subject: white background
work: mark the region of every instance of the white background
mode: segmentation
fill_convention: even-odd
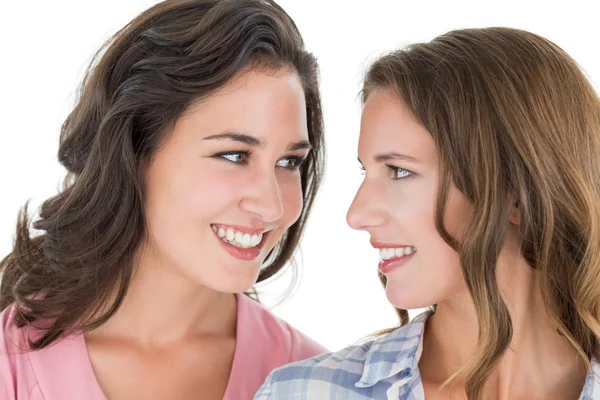
[[[599,52],[600,26],[594,1],[527,1],[412,1],[390,0],[350,1],[318,0],[280,0],[281,4],[297,22],[309,50],[317,55],[320,62],[328,153],[326,181],[320,193],[306,231],[301,253],[301,282],[293,297],[273,309],[276,313],[330,349],[343,347],[373,332],[394,325],[396,321],[392,308],[387,302],[376,273],[378,255],[369,245],[367,234],[352,231],[345,223],[345,213],[362,178],[356,159],[360,107],[357,96],[361,77],[369,60],[384,51],[416,41],[426,41],[451,29],[492,26],[507,26],[533,31],[555,42],[576,59],[591,79],[600,80],[600,57]],[[34,208],[57,191],[64,172],[56,160],[59,127],[73,105],[75,92],[91,56],[102,43],[137,14],[157,1],[147,0],[54,0],[12,1],[2,0],[0,9],[0,257],[10,252],[17,212],[27,199],[32,199]],[[274,304],[288,280],[285,275],[279,281],[261,288],[269,292],[265,299],[268,304]]]

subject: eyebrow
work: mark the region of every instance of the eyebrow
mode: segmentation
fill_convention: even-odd
[[[386,153],[380,154],[375,156],[374,159],[376,162],[381,163],[386,162],[392,160],[401,160],[414,162],[418,161],[416,158],[403,154],[395,152],[388,152],[390,153]]]
[[[259,139],[253,136],[242,133],[226,132],[224,133],[216,134],[203,138],[203,140],[229,140],[245,144],[254,147],[265,147],[265,143]]]
[[[287,150],[289,151],[306,150],[304,149],[311,150],[312,148],[312,146],[309,141],[299,141],[301,142],[294,143],[289,146],[288,146]]]
[[[379,163],[383,163],[392,160],[400,160],[414,162],[419,162],[416,158],[403,154],[396,152],[388,152],[390,153],[385,153],[379,154],[374,157],[375,162]],[[359,157],[357,157],[358,162],[362,165],[363,164]]]
[[[241,143],[248,145],[252,147],[257,147],[264,148],[267,143],[251,135],[243,133],[231,132],[225,132],[219,134],[211,135],[207,137],[203,138],[203,140],[229,140]],[[309,150],[313,148],[309,141],[304,140],[292,144],[287,147],[287,151],[294,151],[307,149]]]

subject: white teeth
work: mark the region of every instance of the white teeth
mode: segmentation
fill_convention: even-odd
[[[251,235],[247,233],[238,232],[231,228],[223,229],[225,228],[216,228],[213,224],[212,228],[222,240],[233,245],[237,247],[244,248],[251,248],[256,246],[262,241],[263,235],[262,233]]]
[[[243,247],[249,247],[251,238],[251,236],[247,233],[243,235],[241,243],[242,243]]]
[[[413,247],[401,247],[399,248],[384,248],[379,250],[380,258],[385,261],[394,258],[398,258],[410,255],[417,250]]]

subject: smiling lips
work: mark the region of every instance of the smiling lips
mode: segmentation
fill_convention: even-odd
[[[379,249],[379,253],[381,260],[385,261],[394,258],[399,258],[405,256],[411,255],[415,249],[411,245],[406,247],[384,248]]]
[[[263,230],[259,230],[242,227],[237,227],[222,225],[211,225],[212,230],[218,238],[221,244],[229,254],[238,259],[246,261],[251,261],[257,258],[260,254],[269,232],[264,232]]]
[[[251,248],[257,246],[261,242],[263,237],[263,233],[261,232],[254,233],[254,234],[242,232],[232,227],[229,227],[212,225],[213,231],[217,234],[219,238],[225,242],[233,245],[240,248]]]
[[[379,249],[380,260],[379,264],[379,268],[382,273],[386,274],[407,263],[414,255],[416,251],[416,248],[412,246],[402,245],[398,245],[376,242],[372,241],[371,243],[375,248]]]

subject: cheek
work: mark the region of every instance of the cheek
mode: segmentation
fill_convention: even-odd
[[[417,248],[417,253],[413,261],[406,265],[405,269],[389,276],[386,294],[391,303],[400,308],[407,309],[412,309],[425,307],[439,303],[460,293],[465,289],[464,281],[458,253],[443,240],[435,226],[434,213],[435,195],[433,187],[427,184],[422,187],[416,184],[402,194],[397,193],[389,197],[397,199],[394,208],[394,218],[398,223],[398,238],[402,243],[412,245]],[[452,233],[458,228],[451,226],[458,224],[463,216],[453,214],[458,206],[455,202],[458,198],[452,195],[447,207],[455,217],[446,221],[446,228]]]
[[[198,231],[202,223],[213,223],[212,219],[233,204],[239,201],[238,192],[243,185],[241,174],[212,168],[203,167],[193,168],[193,164],[186,165],[175,165],[175,167],[151,170],[146,181],[146,215],[151,231],[154,235],[171,237],[175,240],[182,240],[181,235],[189,235]]]
[[[408,239],[413,241],[408,243],[416,247],[418,264],[413,272],[415,273],[414,279],[422,283],[418,285],[423,289],[430,287],[432,291],[437,291],[440,295],[448,289],[456,286],[462,279],[462,275],[458,253],[443,240],[435,226],[433,210],[422,203],[418,203],[413,207],[411,215],[406,215],[405,220],[410,221]]]
[[[420,254],[422,261],[426,264],[422,266],[423,272],[423,277],[430,283],[432,304],[446,300],[465,290],[466,287],[461,266],[459,254],[449,245],[445,242],[436,229],[434,211],[432,207],[429,212],[429,224],[424,224],[423,241],[424,252]],[[452,189],[446,205],[446,216],[444,220],[444,225],[449,234],[458,239],[468,219],[468,204],[465,198],[456,189]],[[434,198],[430,204],[434,204]]]
[[[189,183],[179,189],[180,197],[188,197],[190,210],[196,216],[200,218],[211,218],[238,203],[242,196],[241,191],[246,183],[247,179],[241,174],[234,171],[221,171],[213,169],[195,173],[190,179]]]
[[[433,240],[439,236],[435,228],[434,221],[434,210],[433,205],[435,201],[433,191],[434,183],[424,178],[419,178],[419,181],[396,182],[397,187],[385,194],[388,209],[391,210],[393,221],[398,230],[398,235],[397,239],[400,243],[417,247],[417,249],[422,246],[426,247]]]
[[[300,216],[303,208],[303,197],[300,177],[298,173],[293,176],[283,177],[280,181],[281,200],[283,205],[283,212],[279,222],[282,227],[286,229],[288,228],[296,222]]]

